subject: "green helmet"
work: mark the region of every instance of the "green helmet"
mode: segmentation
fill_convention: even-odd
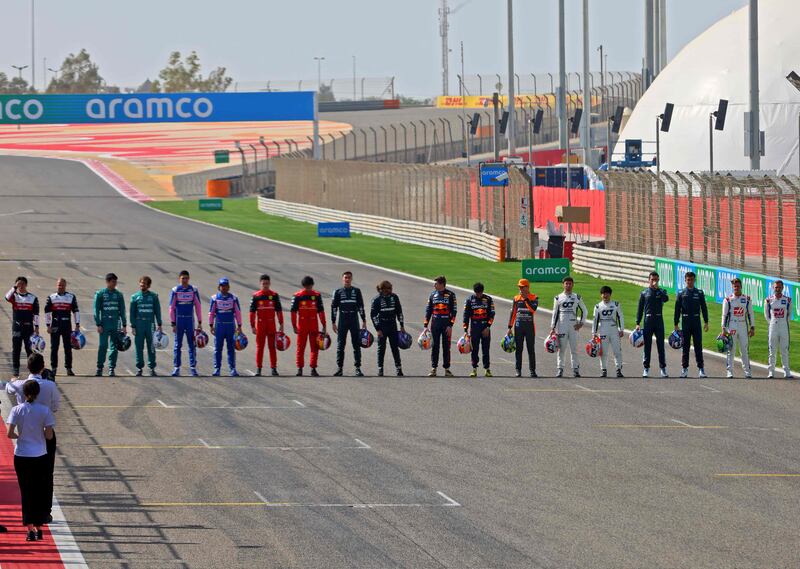
[[[717,336],[716,341],[717,350],[721,353],[725,353],[729,351],[731,340],[728,334],[723,333]]]
[[[501,343],[501,347],[505,352],[510,353],[515,352],[516,346],[515,338],[512,334],[508,334],[502,338]]]

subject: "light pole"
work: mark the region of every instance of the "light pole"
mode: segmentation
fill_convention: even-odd
[[[761,154],[760,141],[760,119],[759,74],[759,49],[758,26],[758,0],[750,0],[749,5],[749,76],[750,148],[750,170],[760,170],[760,158]]]
[[[48,67],[47,69],[54,74],[54,79],[57,83],[58,79],[58,76],[59,70],[51,68]],[[45,90],[47,89],[47,85],[44,86]]]
[[[31,91],[33,91],[35,87],[35,0],[31,0]]]
[[[356,101],[357,97],[357,92],[356,85],[357,81],[356,70],[356,56],[354,55],[352,56],[353,70],[353,101]]]
[[[315,57],[313,58],[316,62],[317,60],[318,74],[318,93],[321,89],[321,65],[323,60],[324,62],[325,58],[326,57]]]
[[[23,79],[22,75],[22,71],[28,68],[30,66],[26,65],[22,66],[12,65],[11,67],[17,70],[19,74],[19,78],[21,82]]]
[[[592,108],[590,78],[590,63],[589,30],[589,0],[583,0],[583,80],[582,84],[583,90],[583,106],[585,117],[582,124],[582,132],[584,156],[584,163],[588,166],[594,166],[594,164],[590,164],[591,142],[591,114]]]
[[[508,58],[508,79],[509,83],[508,94],[508,122],[507,126],[508,144],[508,157],[512,156],[516,151],[516,132],[515,109],[515,83],[513,41],[513,0],[507,0]]]
[[[565,0],[559,0],[558,5],[558,39],[559,45],[558,49],[559,65],[559,84],[558,93],[556,99],[556,106],[559,124],[559,134],[560,148],[565,148],[567,144],[567,139],[569,135],[568,128],[567,111],[565,101],[565,89],[567,81],[566,64],[565,56],[566,46]]]

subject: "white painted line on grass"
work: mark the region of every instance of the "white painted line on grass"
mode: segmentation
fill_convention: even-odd
[[[437,494],[443,498],[449,503],[445,505],[448,506],[459,507],[462,505],[448,496],[444,493],[440,491],[437,491]]]

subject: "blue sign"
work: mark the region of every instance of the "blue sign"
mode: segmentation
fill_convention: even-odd
[[[480,186],[508,186],[509,177],[507,164],[490,163],[480,164]]]
[[[158,94],[118,94],[32,95],[0,95],[0,124],[77,124],[122,123],[205,122],[314,120],[314,92],[255,92],[251,93],[180,93]]]
[[[318,237],[331,237],[350,238],[350,226],[349,222],[318,222]]]

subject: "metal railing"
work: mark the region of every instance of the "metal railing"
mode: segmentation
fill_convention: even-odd
[[[273,160],[276,176],[276,199],[344,211],[374,215],[395,219],[468,229],[507,239],[508,258],[527,258],[531,251],[531,233],[527,222],[523,225],[520,220],[527,220],[527,213],[522,207],[529,194],[528,182],[517,169],[509,169],[509,184],[504,188],[482,188],[478,186],[477,169],[446,166],[391,164],[379,164],[371,162],[295,160],[279,158]]]
[[[606,246],[611,249],[676,259],[783,277],[794,280],[800,279],[800,177],[746,176],[670,173],[662,172],[660,177],[650,171],[632,172],[614,172],[600,174],[605,185],[606,209]]]

